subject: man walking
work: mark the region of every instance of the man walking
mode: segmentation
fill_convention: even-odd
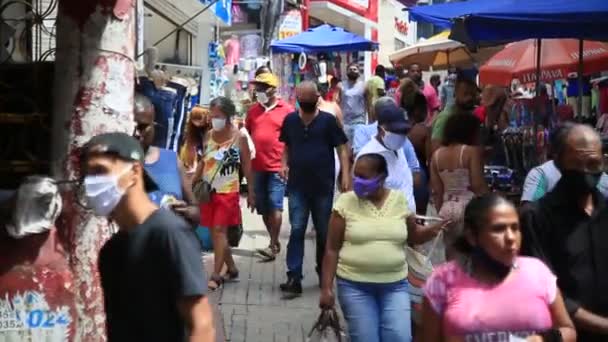
[[[335,175],[334,147],[338,150],[341,165],[348,166],[347,140],[335,117],[332,114],[318,110],[319,93],[315,84],[311,82],[304,82],[298,86],[296,95],[299,105],[299,110],[288,115],[282,126],[280,140],[286,144],[283,161],[283,177],[288,178],[289,212],[291,231],[287,252],[288,281],[280,286],[282,291],[293,294],[300,294],[302,290],[301,281],[303,277],[302,270],[305,234],[309,216],[311,216],[316,230],[316,252],[317,272],[320,278],[329,221],[333,203]],[[350,186],[349,167],[341,167],[341,190],[346,191]]]
[[[347,69],[347,75],[348,79],[344,82],[341,82],[339,101],[342,110],[344,121],[344,130],[348,139],[348,141],[352,143],[355,131],[358,126],[366,124],[366,111],[367,107],[366,102],[366,89],[365,82],[360,79],[360,71],[357,63],[350,63]]]
[[[129,135],[122,133],[105,133],[92,138],[84,148],[84,186],[87,202],[96,215],[107,217],[117,223],[119,231],[109,239],[100,251],[99,269],[104,296],[108,341],[184,341],[213,342],[215,338],[211,307],[206,296],[207,283],[201,258],[201,250],[189,224],[168,210],[160,209],[148,198],[148,193],[159,188],[144,170],[144,152],[139,142]]]
[[[438,111],[439,112],[441,105],[436,89],[429,83],[424,82],[422,78],[422,73],[421,69],[419,65],[414,63],[410,65],[407,76],[418,85],[419,88],[425,97],[427,101],[428,113],[427,122],[431,123]]]
[[[522,253],[540,258],[551,268],[557,277],[559,287],[564,295],[566,307],[576,326],[579,340],[587,342],[604,341],[608,340],[608,301],[605,294],[608,277],[607,251],[608,237],[605,232],[608,221],[606,201],[597,188],[603,171],[602,145],[600,137],[591,127],[583,125],[573,125],[558,132],[555,164],[561,173],[561,177],[553,190],[537,202],[531,204],[522,214],[521,220],[523,241]]]
[[[252,161],[252,166],[255,176],[254,188],[256,201],[255,206],[258,214],[262,215],[265,225],[270,237],[270,243],[268,247],[257,251],[269,261],[274,260],[280,251],[279,234],[282,222],[283,201],[285,192],[285,181],[278,175],[281,169],[284,144],[279,139],[281,127],[286,116],[293,111],[293,107],[281,100],[277,95],[278,80],[276,76],[270,73],[260,73],[253,82],[257,102],[248,111],[245,123],[245,127],[250,134],[256,150],[256,157]]]
[[[154,106],[148,98],[140,94],[135,94],[134,118],[136,125],[134,133],[134,137],[139,140],[145,154],[145,162],[144,167],[148,175],[153,178],[158,187],[156,191],[149,193],[150,199],[158,206],[169,208],[173,210],[194,225],[199,225],[200,211],[194,200],[191,189],[191,184],[187,184],[182,164],[179,160],[176,152],[166,149],[156,147],[152,145],[154,141],[156,128],[154,119],[155,115]]]

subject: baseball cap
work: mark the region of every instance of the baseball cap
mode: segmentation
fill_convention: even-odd
[[[253,83],[264,84],[271,87],[276,88],[278,87],[279,83],[278,79],[274,74],[270,73],[262,73],[255,77],[254,81],[251,82]]]
[[[409,131],[411,127],[406,118],[405,111],[394,102],[392,101],[388,101],[375,107],[376,115],[377,115],[378,125],[384,127],[387,131],[398,134],[406,135]]]
[[[84,160],[93,155],[111,155],[123,160],[145,164],[145,154],[140,142],[128,134],[120,132],[113,132],[100,134],[94,137],[86,144],[82,155]],[[159,189],[157,184],[144,168],[144,185],[146,192],[152,192]]]

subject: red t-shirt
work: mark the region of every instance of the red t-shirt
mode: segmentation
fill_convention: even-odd
[[[252,160],[252,167],[254,171],[263,172],[276,172],[280,171],[284,145],[279,139],[281,128],[284,120],[287,115],[294,111],[293,107],[282,100],[278,100],[277,105],[268,111],[261,105],[257,103],[251,107],[247,114],[245,126],[252,138],[256,151],[255,159]]]
[[[486,120],[486,114],[487,116],[486,107],[484,106],[478,106],[473,112],[474,115],[479,119],[482,124],[484,124]]]

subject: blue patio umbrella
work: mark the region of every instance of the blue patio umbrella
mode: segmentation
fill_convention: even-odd
[[[495,45],[500,42],[510,42],[533,38],[541,39],[546,38],[569,38],[591,40],[608,40],[608,0],[510,0],[500,5],[482,9],[466,14],[456,21],[450,38],[460,41],[470,46],[488,46]]]
[[[338,27],[335,27],[325,24],[318,27],[313,28],[294,36],[272,42],[271,49],[273,53],[294,53],[335,52],[358,51],[368,51],[378,49],[378,43],[367,39]]]
[[[426,22],[431,23],[442,28],[449,29],[454,25],[454,19],[496,7],[503,7],[513,2],[515,0],[468,0],[470,1],[457,2],[453,2],[435,5],[420,5],[407,9],[409,11],[411,20],[419,22]]]

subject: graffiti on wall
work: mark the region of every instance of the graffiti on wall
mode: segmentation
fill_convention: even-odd
[[[54,308],[50,308],[43,293],[32,291],[28,291],[23,293],[18,293],[9,298],[8,294],[4,299],[0,298],[0,340],[15,341],[48,342],[59,342],[68,341],[70,333],[69,327],[71,320],[68,306]]]

